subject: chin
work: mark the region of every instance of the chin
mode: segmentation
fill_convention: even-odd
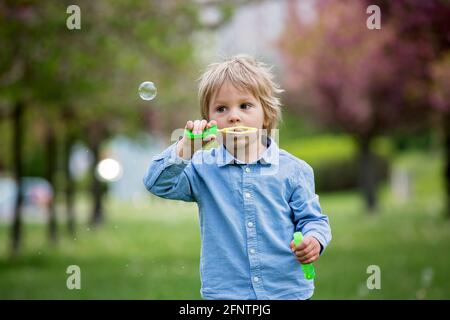
[[[249,149],[251,145],[255,142],[257,138],[254,136],[240,136],[233,139],[225,139],[227,140],[226,147],[232,150],[233,149],[242,150]]]

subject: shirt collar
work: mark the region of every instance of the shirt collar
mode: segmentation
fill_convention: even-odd
[[[263,139],[268,147],[263,153],[260,158],[256,161],[264,165],[278,164],[279,156],[279,148],[275,142],[268,137],[263,136]],[[234,163],[239,164],[246,164],[246,163],[238,160],[227,150],[222,143],[218,148],[217,161],[217,165],[220,167],[230,164]]]

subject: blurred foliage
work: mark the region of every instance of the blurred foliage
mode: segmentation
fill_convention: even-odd
[[[287,151],[311,165],[314,171],[317,192],[357,189],[359,185],[357,151],[358,153],[357,145],[352,137],[347,135],[329,135],[323,135],[311,136],[307,138],[299,138],[284,142],[280,145]],[[383,181],[387,178],[389,171],[389,159],[392,155],[392,147],[390,141],[386,138],[379,138],[374,141],[374,150],[376,158],[376,170],[379,181]]]
[[[439,139],[435,132],[429,128],[427,129],[416,131],[413,135],[409,132],[397,132],[391,136],[392,146],[395,150],[399,152],[403,152],[407,150],[416,150],[427,151],[434,148],[438,148]]]
[[[432,79],[433,79],[431,91],[431,100],[434,106],[439,109],[443,111],[450,112],[450,49],[438,60],[434,62],[431,68]],[[448,41],[450,42],[450,38]]]
[[[28,1],[0,1],[0,145],[0,171],[7,173],[14,169],[12,149],[22,148],[24,154],[23,175],[43,176],[45,172],[45,139],[48,128],[55,129],[58,148],[56,157],[60,157],[64,149],[64,138],[71,134],[89,146],[103,143],[118,133],[136,137],[144,130],[153,134],[167,133],[182,125],[187,117],[197,111],[197,89],[195,80],[200,69],[195,39],[196,33],[211,27],[203,24],[201,14],[205,6],[216,7],[221,18],[214,27],[218,27],[229,20],[236,6],[234,2],[217,1],[211,4],[202,4],[195,1],[170,0],[166,1],[77,1],[81,15],[81,30],[68,30],[65,20],[71,15],[65,11],[73,3],[69,1]],[[23,123],[24,139],[21,146],[13,146],[12,124],[10,120],[17,101],[23,102],[25,107]],[[138,95],[138,85],[144,81],[152,81],[157,85],[158,94],[153,101],[142,101]],[[63,170],[65,164],[58,159],[56,171]]]
[[[279,131],[279,137],[280,145],[287,141],[301,137],[305,137],[312,136],[319,134],[330,133],[334,132],[328,128],[321,127],[312,121],[306,114],[296,113],[292,112],[290,106],[283,106],[282,115],[282,121],[280,122],[278,127]]]

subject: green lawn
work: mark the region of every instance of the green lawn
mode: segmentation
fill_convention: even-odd
[[[196,204],[160,200],[149,196],[148,202],[133,204],[108,201],[108,219],[104,226],[94,231],[80,223],[77,238],[72,240],[64,232],[58,246],[52,247],[47,244],[45,237],[45,226],[37,224],[27,224],[25,228],[24,249],[21,256],[15,261],[10,261],[6,258],[9,230],[3,224],[0,229],[0,299],[74,299],[200,299],[199,259],[200,243]],[[442,218],[442,184],[439,178],[439,162],[424,155],[409,155],[397,163],[413,170],[415,181],[412,199],[406,204],[399,204],[393,199],[387,186],[380,191],[381,205],[377,215],[368,216],[358,195],[354,193],[325,194],[320,197],[324,212],[329,215],[333,234],[332,242],[316,265],[316,288],[314,299],[450,299],[450,221]],[[81,269],[81,290],[68,290],[66,286],[66,268],[70,265],[78,265]],[[368,265],[378,265],[381,269],[381,290],[367,290],[366,281],[369,276],[366,272]],[[82,200],[78,210],[83,214],[87,211]]]

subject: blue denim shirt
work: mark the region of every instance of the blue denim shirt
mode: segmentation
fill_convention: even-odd
[[[331,233],[328,217],[322,213],[318,197],[315,193],[313,171],[307,163],[280,149],[273,140],[267,139],[269,146],[259,160],[249,164],[240,162],[229,153],[223,144],[214,149],[197,151],[189,161],[176,156],[176,142],[154,158],[144,178],[144,184],[151,193],[163,198],[197,202],[199,209],[199,216],[201,235],[201,256],[200,260],[201,294],[204,299],[309,299],[314,293],[314,281],[305,279],[299,263],[290,249],[290,244],[295,231],[315,237],[322,246],[321,255],[331,239]]]

